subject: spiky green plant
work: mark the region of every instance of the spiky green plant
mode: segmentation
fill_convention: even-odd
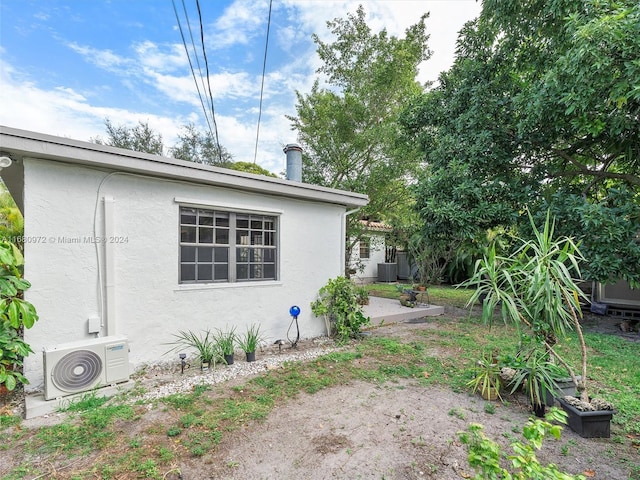
[[[502,316],[505,322],[510,321],[519,328],[526,327],[544,346],[549,354],[556,358],[568,371],[583,401],[589,402],[586,385],[587,350],[579,319],[582,315],[579,298],[586,298],[577,285],[572,273],[579,279],[580,273],[578,262],[583,258],[577,246],[571,238],[554,239],[554,225],[548,212],[543,228],[538,230],[531,215],[527,211],[534,235],[533,240],[521,240],[521,245],[513,255],[506,257],[497,255],[494,248],[490,248],[487,255],[477,261],[473,277],[460,286],[477,288],[468,304],[472,305],[482,299],[484,320],[492,323],[496,306],[501,305]],[[582,360],[582,374],[579,380],[571,367],[554,349],[557,337],[563,336],[571,329],[576,331],[580,344]]]

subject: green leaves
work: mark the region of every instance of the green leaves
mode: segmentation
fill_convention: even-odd
[[[523,210],[526,205],[539,217],[544,216],[550,199],[558,193],[583,199],[585,204],[607,206],[617,195],[614,190],[626,189],[636,194],[624,195],[625,207],[612,213],[607,231],[587,231],[568,215],[559,217],[562,233],[583,242],[587,264],[583,268],[588,279],[611,280],[621,278],[640,283],[637,233],[640,229],[640,216],[623,212],[640,209],[640,121],[640,4],[634,0],[566,0],[550,2],[523,0],[516,2],[486,0],[480,18],[465,25],[458,39],[455,65],[441,75],[439,85],[413,100],[401,117],[407,136],[414,139],[430,165],[416,190],[418,211],[425,226],[422,235],[427,245],[436,242],[482,242],[489,229],[518,227],[524,234],[530,231]],[[630,225],[622,236],[622,223]]]
[[[332,34],[332,40],[326,43],[314,34],[318,54],[323,62],[318,71],[327,82],[321,86],[319,78],[308,93],[297,92],[296,116],[288,116],[303,148],[303,180],[309,183],[367,194],[370,202],[358,214],[347,216],[347,238],[358,238],[361,218],[382,221],[406,228],[412,225],[412,197],[407,185],[417,169],[423,155],[399,132],[398,117],[409,100],[422,92],[416,78],[419,64],[429,56],[424,15],[417,23],[406,30],[405,38],[390,36],[385,30],[375,34],[367,24],[364,9],[360,6],[355,13],[330,21],[327,25]],[[346,257],[350,258],[349,244]]]
[[[514,454],[506,456],[510,462],[510,468],[506,469],[501,467],[502,449],[500,445],[484,435],[482,425],[473,423],[468,426],[467,432],[460,433],[459,437],[462,443],[467,446],[469,463],[477,472],[476,479],[513,480],[511,479],[582,480],[586,478],[582,475],[573,475],[560,472],[555,464],[542,465],[538,459],[535,452],[541,449],[544,440],[549,434],[555,438],[560,438],[562,428],[561,424],[566,424],[566,413],[554,407],[550,409],[545,419],[529,419],[523,427],[522,434],[525,440],[515,440],[510,444]]]
[[[328,321],[328,330],[331,330],[330,324],[333,323],[334,333],[338,340],[343,342],[355,336],[360,332],[360,328],[369,323],[370,319],[363,315],[361,306],[358,302],[358,290],[355,284],[349,279],[343,276],[339,276],[334,279],[329,279],[326,285],[320,289],[317,300],[311,303],[311,309],[315,316],[324,316]],[[329,336],[332,332],[328,331]]]
[[[25,263],[23,257],[17,246],[9,242],[0,242],[0,385],[4,384],[9,390],[13,390],[19,383],[29,383],[20,371],[24,357],[33,352],[28,344],[23,341],[20,332],[22,328],[31,328],[39,318],[34,306],[23,299],[23,292],[31,286],[29,282],[21,277],[20,267]]]

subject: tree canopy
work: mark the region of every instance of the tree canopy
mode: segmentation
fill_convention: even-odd
[[[485,0],[480,18],[466,24],[459,36],[454,66],[440,76],[439,85],[415,100],[403,115],[403,126],[423,151],[429,166],[417,189],[417,204],[424,226],[423,237],[427,243],[469,245],[484,239],[488,229],[520,224],[526,229],[525,205],[540,215],[550,207],[558,217],[557,232],[578,239],[587,260],[583,273],[586,278],[607,281],[623,278],[633,282],[640,282],[640,60],[640,3],[630,0],[523,0],[516,2]]]
[[[202,164],[211,165],[261,175],[276,177],[276,175],[258,165],[248,162],[234,162],[233,157],[224,146],[217,144],[209,132],[201,132],[192,123],[184,126],[182,132],[178,136],[178,142],[175,146],[168,149],[168,153],[174,158]],[[110,120],[106,118],[105,123],[108,138],[104,139],[99,137],[90,139],[95,143],[108,145],[152,154],[163,155],[164,147],[161,135],[150,128],[147,122],[140,122],[134,128],[124,125],[114,126]]]
[[[321,88],[320,78],[316,80],[310,92],[305,94],[297,92],[296,116],[288,117],[298,134],[298,140],[303,148],[303,181],[310,183],[367,194],[371,202],[357,214],[348,217],[347,239],[360,237],[362,226],[361,219],[382,220],[390,223],[407,221],[411,208],[411,197],[407,189],[407,178],[415,169],[420,157],[418,152],[402,141],[398,121],[399,115],[408,100],[423,91],[416,79],[419,64],[429,57],[424,14],[417,23],[406,30],[404,39],[389,35],[385,29],[375,34],[367,24],[365,10],[361,6],[352,14],[326,23],[334,38],[332,42],[323,42],[317,34],[313,36],[322,65],[318,70],[327,85]],[[348,253],[352,245],[348,243],[347,248]]]
[[[147,122],[139,121],[137,126],[129,127],[125,125],[114,125],[109,119],[105,119],[105,123],[107,138],[103,140],[100,136],[90,139],[93,143],[107,145],[130,150],[158,155],[163,155],[164,144],[160,133],[153,131]]]
[[[224,146],[218,144],[215,140],[213,135],[208,131],[204,133],[200,131],[192,124],[188,124],[183,127],[182,131],[178,136],[179,140],[176,146],[170,148],[170,153],[174,158],[191,161],[198,163],[219,166],[227,166],[233,162],[233,157]]]

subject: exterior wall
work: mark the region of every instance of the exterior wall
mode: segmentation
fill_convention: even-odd
[[[25,371],[31,390],[43,387],[42,348],[95,337],[88,333],[88,318],[101,317],[103,325],[101,335],[124,334],[130,341],[130,361],[134,367],[149,363],[175,360],[176,354],[164,355],[178,329],[196,331],[234,326],[242,333],[248,324],[258,323],[267,339],[285,338],[290,324],[289,307],[295,304],[301,308],[300,323],[301,337],[324,335],[324,322],[311,314],[309,305],[327,279],[342,274],[341,247],[345,207],[341,206],[127,174],[40,160],[24,159],[25,234],[31,241],[25,244],[25,276],[32,284],[25,297],[36,306],[40,318],[35,327],[25,332],[25,339],[36,353],[25,359]],[[193,205],[236,208],[279,215],[279,281],[201,285],[179,285],[178,278],[179,223],[178,214],[180,204],[176,199],[188,199]],[[114,302],[114,331],[107,332],[105,314],[100,306],[99,281],[105,278],[104,244],[93,241],[95,226],[98,237],[104,236],[103,197],[113,197],[113,234],[118,243],[111,243],[114,278],[110,301]]]
[[[359,242],[356,242],[352,250],[351,261],[351,265],[358,271],[351,277],[358,283],[373,283],[377,281],[378,277],[378,263],[385,263],[385,239],[384,235],[370,234],[370,259],[361,259],[359,253]],[[360,271],[359,265],[362,269]]]

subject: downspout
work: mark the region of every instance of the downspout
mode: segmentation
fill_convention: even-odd
[[[114,254],[114,244],[108,240],[114,236],[114,198],[105,196],[104,199],[104,238],[99,240],[104,241],[104,248],[105,256],[104,260],[105,272],[104,284],[105,290],[105,294],[104,302],[106,306],[105,322],[107,335],[116,335],[116,326],[115,309],[116,305],[115,292],[115,277]],[[98,242],[98,239],[93,240]]]
[[[342,263],[341,270],[344,274],[347,263],[346,254],[346,218],[350,215],[359,211],[362,207],[357,208],[349,211],[345,211],[342,216],[342,224],[341,226],[342,230],[342,234],[341,236],[343,240],[341,245],[341,253]]]

